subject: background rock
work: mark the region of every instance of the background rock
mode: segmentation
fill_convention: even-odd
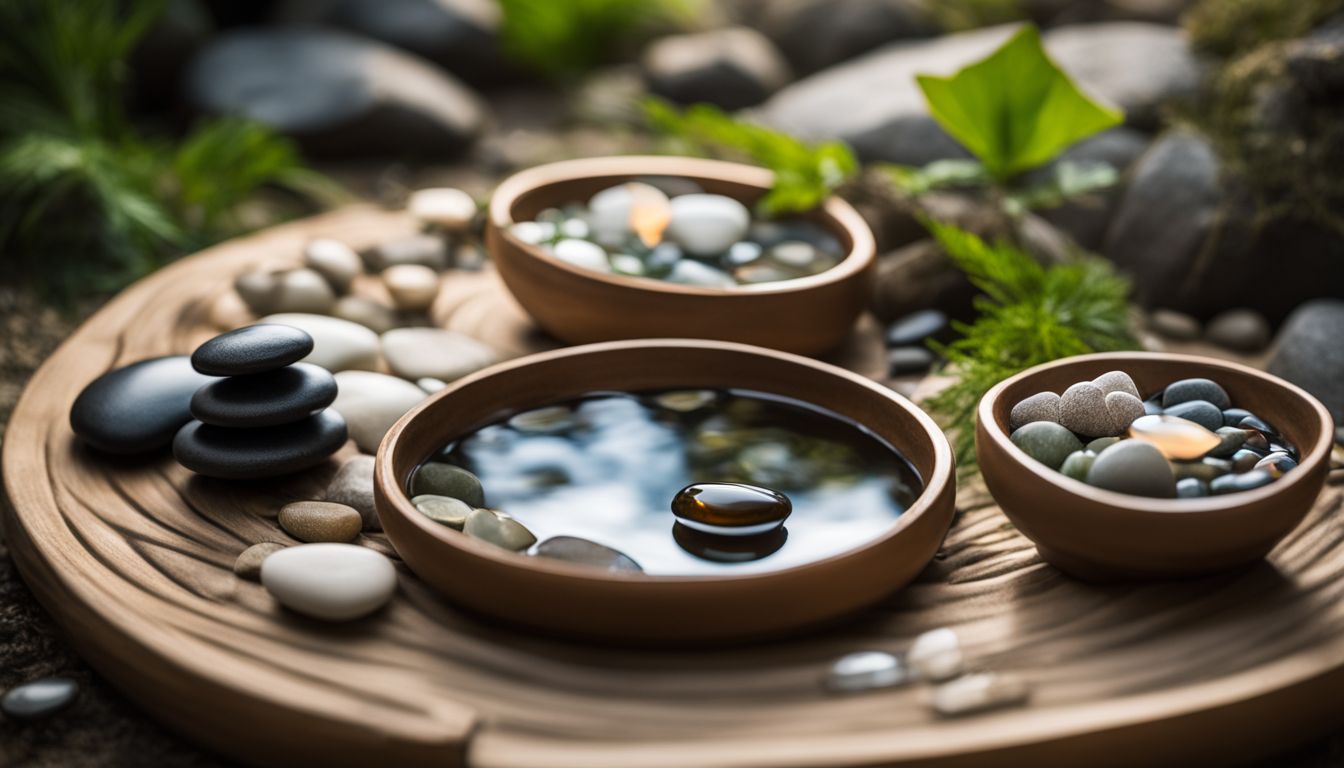
[[[708,102],[728,110],[735,110],[758,104],[788,82],[791,76],[788,64],[775,46],[759,32],[746,27],[733,27],[691,34],[665,37],[650,44],[642,59],[643,76],[651,92],[678,103]]]
[[[842,62],[896,40],[928,37],[939,32],[939,26],[928,0],[761,0],[746,15],[768,36],[778,44],[797,72],[808,73]]]
[[[1275,343],[1268,369],[1272,373],[1299,385],[1322,401],[1330,411],[1337,425],[1344,425],[1344,299],[1321,299],[1304,304],[1291,314],[1284,324]]]
[[[1054,175],[1059,165],[1066,162],[1082,165],[1101,163],[1108,164],[1122,176],[1142,154],[1149,143],[1146,134],[1124,126],[1114,128],[1084,140],[1067,150],[1056,160],[1023,176],[1023,185],[1045,181]],[[1102,247],[1108,225],[1124,188],[1123,182],[1119,181],[1112,187],[1094,192],[1056,207],[1035,211],[1039,216],[1070,236],[1080,245],[1090,250],[1098,250]]]

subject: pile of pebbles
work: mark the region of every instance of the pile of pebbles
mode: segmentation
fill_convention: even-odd
[[[927,703],[936,714],[948,717],[966,715],[987,710],[1023,704],[1030,698],[1031,688],[1025,680],[1013,674],[969,670],[958,635],[952,628],[943,627],[919,634],[903,653],[873,650],[861,651],[844,655],[830,664],[821,681],[823,689],[836,694],[852,694],[922,683],[930,685]]]
[[[725,288],[782,281],[818,274],[839,264],[845,252],[838,240],[817,224],[802,218],[776,221],[755,220],[746,206],[732,197],[706,193],[690,180],[672,177],[649,177],[600,190],[586,202],[541,210],[533,220],[514,223],[509,232],[522,241],[545,248],[553,257],[588,270],[709,288]]]
[[[1061,395],[1044,391],[1016,403],[1010,414],[1011,441],[1036,460],[1068,476],[1098,488],[1140,496],[1192,498],[1232,493],[1264,486],[1296,467],[1300,453],[1276,428],[1249,411],[1235,407],[1223,387],[1208,378],[1192,378],[1175,381],[1148,399],[1142,401],[1131,377],[1121,371],[1111,371],[1090,382],[1075,383]]]

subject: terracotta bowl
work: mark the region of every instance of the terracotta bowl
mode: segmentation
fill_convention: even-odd
[[[611,641],[664,644],[758,638],[824,622],[876,602],[916,576],[938,549],[954,512],[953,456],[944,435],[927,415],[896,393],[854,373],[805,358],[739,344],[691,339],[604,343],[539,354],[504,363],[455,382],[403,417],[390,431],[378,450],[375,478],[376,505],[385,531],[408,567],[439,592],[465,607],[517,624],[561,634]],[[834,556],[787,569],[742,575],[678,576],[609,573],[580,565],[511,553],[431,521],[412,506],[403,491],[412,470],[448,442],[515,411],[541,406],[599,390],[635,391],[670,387],[743,388],[779,394],[815,404],[866,426],[906,455],[926,485],[922,493],[885,533]]]
[[[998,384],[981,399],[977,415],[976,448],[981,472],[991,493],[1018,529],[1035,543],[1042,558],[1065,572],[1090,580],[1150,579],[1199,575],[1257,562],[1302,521],[1323,487],[1329,466],[1333,424],[1325,407],[1303,390],[1276,377],[1239,364],[1189,355],[1150,353],[1111,353],[1078,356],[1031,368]],[[1271,484],[1248,492],[1194,499],[1155,499],[1097,489],[1050,469],[1016,448],[1009,439],[1009,412],[1016,402],[1040,391],[1063,392],[1068,386],[1114,369],[1128,372],[1146,398],[1177,379],[1200,377],[1215,380],[1226,389],[1235,407],[1247,408],[1277,427],[1301,451],[1301,465]]]
[[[803,354],[816,354],[836,347],[846,338],[869,299],[875,254],[874,236],[864,220],[848,203],[833,197],[809,216],[836,237],[848,253],[839,264],[823,273],[798,279],[724,289],[689,286],[597,272],[561,261],[537,246],[519,240],[507,230],[512,223],[533,219],[542,209],[588,199],[596,191],[643,176],[677,176],[692,180],[709,192],[733,197],[751,206],[768,191],[774,176],[764,168],[696,158],[623,156],[566,161],[535,167],[508,178],[496,191],[490,205],[486,240],[498,271],[512,294],[541,327],[557,338],[575,344],[632,338],[689,337],[743,342]]]

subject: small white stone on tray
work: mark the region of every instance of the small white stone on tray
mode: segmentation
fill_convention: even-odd
[[[953,629],[947,628],[940,628],[923,633],[915,638],[906,656],[906,662],[921,678],[934,681],[943,680],[960,675],[963,669],[964,659],[958,636]]]
[[[855,692],[897,686],[913,680],[913,676],[904,661],[897,655],[880,651],[860,651],[843,656],[833,662],[822,682],[827,689],[838,692]]]
[[[386,604],[395,592],[397,582],[395,569],[388,559],[374,550],[354,545],[334,543],[319,543],[293,546],[270,554],[261,565],[261,583],[274,598],[287,608],[311,617],[331,621],[347,621],[366,616]]]

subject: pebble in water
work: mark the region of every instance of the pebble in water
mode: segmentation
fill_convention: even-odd
[[[577,239],[563,239],[553,245],[551,251],[557,259],[584,269],[601,272],[611,272],[611,266],[606,251],[600,246],[594,243]]]
[[[732,536],[750,536],[768,532],[782,525],[792,511],[792,504],[785,494],[765,488],[738,483],[700,483],[688,486],[676,494],[671,504],[672,511],[680,524],[705,533]]]
[[[355,545],[338,543],[314,543],[289,547],[272,554],[263,561],[261,569],[261,582],[270,594],[285,607],[311,617],[331,621],[346,621],[363,617],[379,609],[390,600],[396,589],[396,572],[391,562],[376,551]]]
[[[1273,482],[1275,475],[1271,472],[1264,469],[1252,469],[1252,470],[1234,474],[1225,475],[1215,479],[1210,484],[1210,490],[1213,495],[1219,495],[1255,489]]]
[[[1086,481],[1089,485],[1121,493],[1151,497],[1168,498],[1176,496],[1175,478],[1167,461],[1157,447],[1141,440],[1123,440],[1105,449],[1097,456],[1087,474]]]
[[[473,511],[472,507],[459,499],[439,495],[424,494],[416,496],[411,499],[413,505],[423,514],[436,522],[458,530],[463,528],[467,518]]]
[[[954,630],[945,627],[925,632],[916,637],[906,655],[906,663],[921,679],[933,681],[946,680],[960,675],[964,668],[964,657],[957,634]]]
[[[823,678],[823,688],[838,693],[849,693],[897,686],[911,681],[913,677],[905,662],[897,655],[880,651],[861,651],[844,655],[832,663]]]
[[[658,394],[653,400],[661,407],[681,413],[692,413],[713,404],[718,398],[713,390],[675,390]]]
[[[1001,707],[1022,704],[1030,697],[1030,686],[1022,679],[1012,675],[989,673],[982,673],[964,676],[937,686],[932,693],[931,701],[934,711],[945,716],[964,715]]]
[[[1029,423],[1041,421],[1058,423],[1060,419],[1060,396],[1053,392],[1040,392],[1018,402],[1012,409],[1010,413],[1010,428],[1014,431]]]
[[[79,691],[78,683],[70,678],[54,676],[38,679],[9,689],[0,699],[0,710],[9,718],[28,721],[41,719],[55,714],[71,705],[75,700]]]
[[[673,539],[682,550],[706,561],[725,564],[744,563],[762,559],[780,550],[788,540],[788,530],[782,526],[762,534],[751,536],[726,536],[699,531],[677,522],[673,526]]]
[[[360,512],[350,506],[333,502],[311,501],[301,501],[288,504],[279,511],[278,520],[280,527],[296,539],[305,542],[350,542],[358,536],[362,527],[362,518]]]
[[[1134,421],[1128,429],[1130,437],[1153,445],[1168,459],[1187,460],[1200,458],[1221,444],[1221,438],[1210,430],[1194,422],[1168,415],[1146,415]]]
[[[262,562],[271,554],[287,547],[286,545],[275,542],[261,542],[248,547],[238,556],[233,567],[233,571],[237,577],[258,582],[260,578]]]
[[[671,199],[671,218],[667,226],[667,235],[693,256],[710,257],[722,253],[746,235],[751,222],[750,211],[740,202],[727,196],[710,194],[687,194]]]
[[[523,525],[507,515],[496,510],[486,509],[475,509],[466,519],[463,530],[467,535],[512,551],[520,551],[526,549],[536,542],[536,537]]]
[[[649,245],[657,244],[671,216],[671,206],[667,195],[652,185],[636,182],[631,182],[599,191],[589,200],[588,209],[593,238],[598,242],[609,247],[619,247],[625,244],[629,232],[634,229],[636,220],[652,240]]]
[[[507,424],[520,432],[538,434],[547,434],[563,432],[573,428],[576,424],[575,414],[570,408],[563,406],[548,406],[519,413],[509,418]]]
[[[1058,469],[1069,455],[1082,449],[1082,444],[1074,434],[1062,425],[1051,422],[1039,421],[1030,423],[1014,431],[1011,436],[1011,441],[1028,455],[1053,469]]]
[[[485,507],[485,497],[483,488],[479,478],[468,470],[453,465],[440,462],[426,462],[417,469],[411,481],[411,491],[415,496],[424,495],[446,496],[459,499],[475,508]]]
[[[636,561],[618,550],[586,539],[572,536],[556,536],[539,543],[534,552],[536,556],[561,560],[590,566],[610,572],[620,572],[639,573],[643,570]]]
[[[688,259],[684,259],[675,263],[670,272],[663,278],[668,282],[685,285],[713,288],[731,288],[737,284],[733,277],[725,272],[700,262]]]

